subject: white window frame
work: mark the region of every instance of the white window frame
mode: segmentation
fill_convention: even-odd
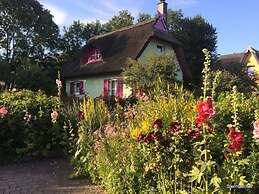
[[[111,97],[115,97],[117,95],[117,91],[118,79],[109,79],[108,82],[108,96]]]

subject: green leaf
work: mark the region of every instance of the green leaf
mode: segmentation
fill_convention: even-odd
[[[210,185],[212,185],[217,188],[221,187],[220,186],[221,180],[221,178],[220,178],[216,175],[214,175],[211,180],[210,183]]]
[[[193,169],[192,169],[190,174],[187,176],[190,176],[191,177],[189,181],[189,182],[198,181],[196,182],[200,183],[201,179],[204,174],[204,173],[200,171],[197,167],[193,166]]]

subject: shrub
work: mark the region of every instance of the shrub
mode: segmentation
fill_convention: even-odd
[[[17,91],[4,92],[0,94],[0,106],[5,107],[8,113],[0,118],[0,156],[1,160],[17,159],[21,159],[38,156],[45,156],[51,153],[60,153],[65,147],[66,134],[63,129],[62,116],[58,111],[59,102],[58,102],[56,97],[49,97],[40,91],[34,92],[27,90],[23,90]]]

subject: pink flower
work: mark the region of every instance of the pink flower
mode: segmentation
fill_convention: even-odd
[[[240,151],[241,149],[241,148],[243,141],[243,137],[242,132],[239,132],[233,128],[229,128],[229,132],[227,137],[232,141],[231,145],[228,146],[228,149],[232,151]]]
[[[8,110],[3,106],[0,106],[0,117],[2,118],[8,114]]]
[[[58,118],[58,114],[59,115],[57,111],[53,111],[51,114],[52,123],[56,123]]]
[[[62,86],[62,81],[58,79],[56,79],[56,84],[60,89]]]
[[[259,130],[259,120],[257,121],[255,121],[253,125],[255,130]]]
[[[259,121],[255,121],[253,125],[254,126],[253,135],[254,135],[253,138],[257,141],[259,141]]]

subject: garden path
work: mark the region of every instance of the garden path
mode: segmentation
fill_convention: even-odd
[[[72,170],[72,168],[69,163],[69,162],[63,159],[43,159],[45,160],[38,161],[22,162],[24,163],[15,164],[0,166],[0,194],[61,194],[65,193],[66,194],[104,194],[103,190],[99,187],[93,184],[87,179],[74,179],[76,180],[67,179]]]

